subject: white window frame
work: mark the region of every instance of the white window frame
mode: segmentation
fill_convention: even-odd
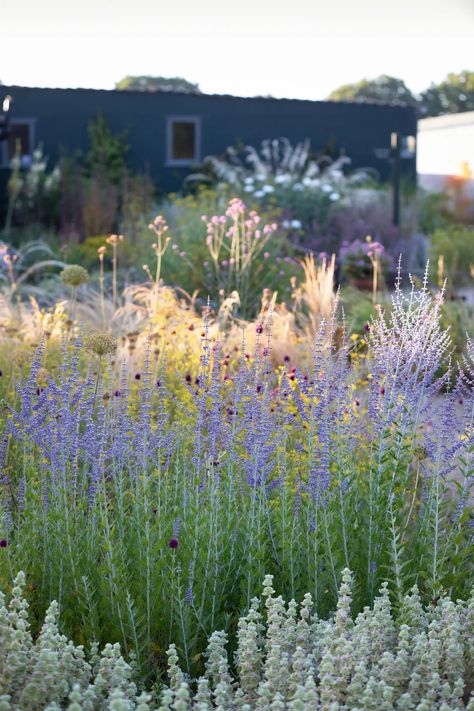
[[[196,115],[173,115],[167,117],[166,126],[166,165],[172,167],[188,167],[201,161],[201,117]],[[195,156],[191,159],[174,159],[172,154],[173,148],[173,123],[193,123],[195,127]]]
[[[31,160],[35,147],[35,127],[36,119],[31,118],[16,117],[10,119],[10,127],[13,128],[14,126],[19,124],[28,126],[30,149],[30,153],[28,155]],[[11,162],[8,157],[8,138],[0,143],[0,168],[11,168]]]

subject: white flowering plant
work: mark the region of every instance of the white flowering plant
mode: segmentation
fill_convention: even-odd
[[[325,222],[330,211],[343,205],[346,197],[355,190],[361,189],[376,177],[368,169],[348,171],[351,161],[346,155],[334,160],[328,156],[313,157],[308,139],[293,146],[287,138],[265,139],[258,150],[252,146],[246,146],[243,152],[229,146],[222,157],[210,156],[204,159],[203,172],[189,176],[188,183],[205,182],[229,186],[248,199],[253,199],[264,205],[277,205],[290,216],[285,222],[286,229],[299,230],[307,223],[315,219]]]

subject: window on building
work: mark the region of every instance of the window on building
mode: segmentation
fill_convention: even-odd
[[[33,120],[29,119],[17,120],[11,122],[9,128],[9,134],[7,138],[0,147],[0,158],[1,164],[5,167],[9,167],[13,158],[18,150],[22,165],[28,165],[31,160],[31,156],[34,148],[33,125]]]
[[[192,164],[199,161],[200,157],[200,119],[196,117],[177,116],[168,118],[167,127],[167,163],[170,165],[179,165],[184,166]]]

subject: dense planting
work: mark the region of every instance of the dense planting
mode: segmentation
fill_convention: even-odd
[[[4,587],[17,569],[25,570],[34,620],[41,619],[50,600],[57,599],[64,629],[78,641],[120,642],[126,655],[133,654],[142,676],[154,676],[166,663],[165,649],[175,642],[186,671],[198,672],[207,637],[217,629],[227,629],[233,640],[239,611],[248,609],[266,573],[273,573],[277,589],[299,601],[310,591],[318,614],[326,617],[336,604],[341,568],[350,568],[355,576],[354,612],[373,602],[382,581],[387,580],[396,611],[406,592],[416,583],[425,602],[438,599],[444,587],[453,599],[468,597],[473,583],[471,498],[473,467],[473,365],[467,360],[459,377],[446,368],[440,380],[437,376],[449,350],[449,336],[439,328],[441,300],[413,287],[408,293],[396,290],[389,322],[382,311],[366,328],[367,353],[352,353],[335,318],[321,324],[314,347],[312,371],[303,373],[289,361],[275,374],[271,359],[271,316],[256,325],[256,351],[248,353],[245,343],[235,359],[210,340],[207,320],[194,337],[202,343],[200,367],[175,373],[172,362],[158,368],[149,353],[139,371],[110,360],[115,340],[100,335],[86,341],[63,339],[61,367],[53,374],[43,368],[50,344],[41,342],[26,380],[18,385],[16,398],[2,404],[2,494],[0,572]]]
[[[100,652],[95,644],[87,660],[82,646],[76,646],[58,631],[58,603],[50,604],[39,637],[33,642],[28,621],[28,606],[23,595],[25,580],[23,572],[17,576],[10,605],[4,607],[4,598],[0,593],[0,695],[0,708],[4,711],[66,708],[70,711],[111,709],[118,711],[157,709],[223,709],[290,709],[294,711],[324,709],[397,709],[425,711],[468,708],[474,708],[474,697],[468,702],[473,684],[474,598],[456,603],[444,596],[424,610],[416,586],[401,600],[397,623],[393,620],[387,586],[383,585],[372,608],[366,607],[353,622],[351,618],[351,572],[344,569],[335,615],[327,622],[314,613],[312,595],[306,594],[299,607],[293,599],[287,606],[280,595],[276,598],[271,575],[265,578],[262,598],[253,598],[248,613],[238,620],[238,642],[233,669],[229,666],[226,632],[213,632],[205,656],[205,673],[193,684],[181,670],[175,644],[167,649],[168,685],[159,693],[148,693],[136,687],[134,669],[122,658],[119,646],[109,644]]]

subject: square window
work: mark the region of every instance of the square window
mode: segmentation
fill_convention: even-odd
[[[183,117],[169,117],[167,124],[167,165],[188,166],[199,161],[200,147],[200,123],[199,118],[182,116]]]

